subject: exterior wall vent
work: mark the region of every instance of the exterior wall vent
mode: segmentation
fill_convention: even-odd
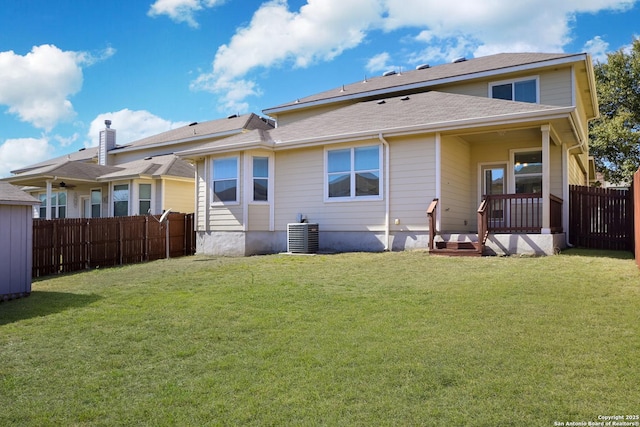
[[[290,253],[312,254],[318,252],[319,248],[319,228],[318,224],[308,223],[291,223],[287,225],[287,251]]]

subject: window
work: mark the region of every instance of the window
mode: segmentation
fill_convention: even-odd
[[[102,199],[102,191],[99,189],[92,189],[90,198],[91,210],[91,218],[100,218],[102,214],[101,215]]]
[[[39,194],[39,198],[41,202],[39,213],[39,217],[43,219],[47,217],[47,208],[49,207],[51,210],[51,219],[62,218],[66,218],[66,212],[67,196],[66,192],[53,192],[51,195],[51,199],[49,203],[47,203],[47,198],[46,193]]]
[[[238,188],[237,184],[238,180],[238,157],[231,157],[233,158],[215,159],[213,162],[213,202],[238,202]]]
[[[151,207],[151,184],[139,184],[139,214],[142,215],[150,213]]]
[[[113,190],[114,216],[127,216],[129,213],[129,188],[128,184],[124,184],[120,185],[114,185]]]
[[[490,85],[490,96],[495,99],[500,99],[518,101],[523,102],[536,103],[538,102],[537,89],[537,79],[527,79],[525,80],[521,80],[510,82],[505,82],[495,83]]]
[[[268,157],[253,157],[253,201],[268,201],[269,168],[269,161]]]
[[[516,193],[542,193],[542,151],[528,151],[526,152],[518,152],[514,153],[514,166],[515,188]]]
[[[380,197],[380,146],[365,146],[327,151],[327,178],[328,198],[345,198]]]

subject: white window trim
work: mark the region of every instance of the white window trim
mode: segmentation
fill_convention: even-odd
[[[253,153],[247,156],[247,163],[245,166],[246,170],[251,172],[247,172],[248,179],[246,183],[247,196],[249,204],[260,205],[266,205],[271,203],[273,198],[274,184],[273,186],[275,169],[274,166],[274,159],[272,154],[264,153],[265,154],[257,153]],[[256,201],[253,197],[254,193],[254,179],[266,179],[263,177],[255,177],[253,174],[253,162],[254,158],[267,158],[268,160],[267,193],[267,201],[260,200]]]
[[[325,147],[324,152],[323,186],[324,202],[327,203],[353,202],[372,201],[378,201],[383,200],[384,188],[383,155],[382,144],[361,143],[363,144]],[[373,147],[378,147],[379,157],[378,163],[379,183],[379,194],[372,196],[355,196],[354,167],[354,148]],[[351,149],[351,195],[346,197],[329,197],[328,162],[328,155],[329,151]]]
[[[210,196],[210,206],[236,206],[241,204],[240,195],[241,179],[242,173],[240,159],[240,154],[228,156],[211,158],[210,163],[210,180],[209,184],[210,190],[209,194]],[[237,172],[236,181],[236,201],[216,201],[214,191],[214,164],[216,160],[233,159],[231,158],[236,158],[236,168]]]
[[[515,86],[514,83],[525,81],[535,80],[536,84],[536,99],[535,103],[538,104],[540,103],[540,79],[538,75],[530,76],[519,78],[496,81],[490,82],[488,86],[488,98],[494,99],[492,95],[492,91],[494,86],[498,86],[508,84],[512,84],[512,102],[515,96],[514,91]]]
[[[515,156],[517,153],[528,152],[533,152],[538,151],[542,152],[542,147],[536,147],[526,148],[512,149],[510,150],[509,167],[509,188],[509,194],[516,194],[516,190],[515,188],[516,184],[515,163]],[[541,171],[541,173],[531,174],[525,174],[517,175],[522,177],[533,176],[541,176],[542,180],[544,180],[544,175]],[[542,197],[542,193],[540,193],[540,197]]]
[[[103,197],[103,189],[99,187],[95,188],[90,188],[88,197],[89,199],[89,204],[92,211],[93,204],[92,201],[92,192],[95,191],[99,191],[100,193],[100,204],[99,202],[100,210],[100,216],[98,217],[103,217],[104,208]]]
[[[60,219],[59,213],[60,214],[59,208],[64,205],[65,209],[65,218],[68,218],[68,199],[69,195],[67,190],[56,190],[51,192],[51,197],[55,196],[56,202],[55,207],[51,203],[51,198],[47,199],[47,192],[42,192],[38,193],[38,199],[40,199],[40,196],[44,196],[44,199],[46,203],[43,207],[42,203],[40,206],[45,209],[45,213],[48,209],[52,214],[52,219]],[[59,205],[59,194],[65,193],[67,202],[63,205]],[[55,208],[55,217],[53,214],[52,208]],[[40,208],[38,208],[38,215],[40,215]],[[43,217],[37,216],[41,219]]]
[[[151,185],[151,192],[149,201],[150,203],[151,214],[153,215],[157,214],[154,209],[155,203],[155,182],[141,181],[137,181],[134,183],[135,193],[133,196],[136,202],[135,204],[134,215],[147,215],[147,212],[139,212],[140,208],[140,191],[139,186],[142,184],[147,184]]]
[[[114,204],[115,202],[114,198],[115,186],[118,185],[128,185],[128,192],[129,192],[127,216],[131,216],[132,208],[132,188],[133,184],[131,180],[127,181],[119,181],[111,182],[109,189],[109,211],[110,217],[115,217],[115,208]]]

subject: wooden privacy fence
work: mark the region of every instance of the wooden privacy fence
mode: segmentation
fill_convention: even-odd
[[[570,213],[569,224],[569,238],[571,245],[587,248],[633,251],[634,241],[633,216],[634,212],[633,199],[633,191],[579,186],[570,186],[570,194],[569,209]]]
[[[195,235],[193,221],[193,214],[170,213],[162,224],[156,215],[108,218],[33,220],[33,260],[32,273],[34,277],[84,270],[90,268],[113,266],[150,261],[163,258],[190,255],[195,254]]]
[[[640,169],[634,175],[632,189],[632,196],[634,200],[634,237],[635,259],[637,265],[640,269]]]

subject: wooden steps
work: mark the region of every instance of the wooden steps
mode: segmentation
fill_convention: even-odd
[[[436,241],[434,249],[429,250],[429,253],[434,255],[455,256],[461,256],[478,257],[482,256],[481,245],[479,242],[467,241]]]

